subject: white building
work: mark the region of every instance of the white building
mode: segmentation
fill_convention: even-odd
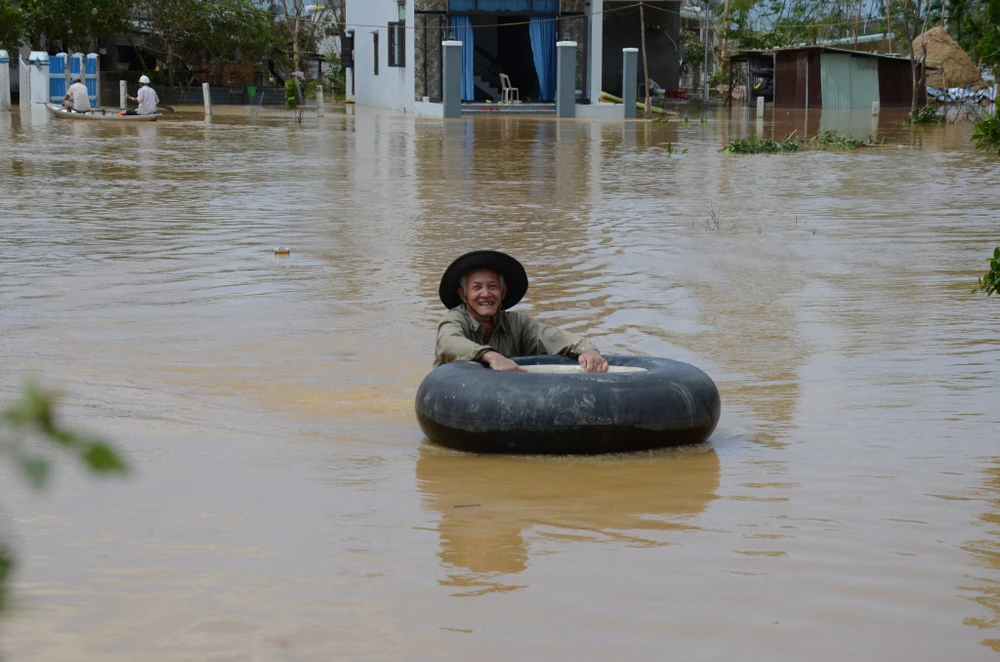
[[[577,99],[582,103],[596,102],[601,91],[621,94],[622,48],[641,46],[639,10],[632,0],[346,0],[347,35],[353,35],[353,67],[348,76],[348,94],[357,104],[423,114],[429,109],[421,100],[437,103],[441,100],[441,41],[454,38],[463,42],[463,101],[478,102],[501,99],[500,73],[507,75],[523,101],[551,102],[555,89],[556,40],[577,41]],[[667,89],[678,88],[680,0],[652,0],[645,3],[647,48],[651,78]]]

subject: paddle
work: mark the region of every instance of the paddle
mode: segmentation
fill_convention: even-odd
[[[166,111],[170,113],[176,113],[175,109],[168,105],[160,103],[158,103],[157,106],[158,108]]]

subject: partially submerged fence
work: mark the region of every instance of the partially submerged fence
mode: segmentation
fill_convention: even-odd
[[[233,88],[221,86],[209,86],[209,94],[212,105],[253,106],[285,106],[285,88],[267,87],[249,87]],[[162,104],[173,106],[181,105],[202,106],[204,102],[203,85],[178,87],[159,86],[154,84],[154,88]],[[100,104],[107,107],[119,106],[120,82],[111,74],[104,74],[101,85]],[[126,88],[129,96],[137,96],[139,84],[128,82]]]

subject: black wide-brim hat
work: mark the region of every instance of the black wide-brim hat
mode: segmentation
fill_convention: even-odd
[[[472,270],[483,268],[490,269],[502,275],[508,291],[502,302],[503,309],[510,309],[522,299],[528,288],[528,278],[524,268],[516,259],[502,252],[485,250],[465,253],[451,263],[442,277],[439,289],[440,299],[449,310],[463,303],[457,292],[462,277]]]

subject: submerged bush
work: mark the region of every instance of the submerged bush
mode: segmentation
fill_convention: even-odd
[[[989,296],[1000,291],[1000,247],[996,247],[992,258],[987,258],[986,261],[990,264],[990,268],[985,275],[978,279],[979,287],[972,289],[972,294],[981,293]]]
[[[730,153],[750,154],[795,152],[805,148],[816,149],[823,149],[830,148],[855,150],[875,141],[871,138],[867,141],[839,134],[836,130],[829,130],[820,133],[812,138],[805,140],[794,138],[792,134],[788,134],[779,141],[768,139],[759,139],[754,136],[732,142],[720,151]]]
[[[1000,156],[1000,117],[985,115],[976,122],[973,128],[973,132],[969,141],[975,143],[976,149],[988,152],[997,152]]]
[[[913,113],[908,114],[904,120],[904,124],[937,124],[942,123],[946,120],[943,115],[938,115],[935,107],[931,105],[927,105]]]
[[[782,138],[781,142],[770,139],[759,139],[755,136],[750,136],[744,139],[734,141],[721,150],[721,152],[746,154],[775,153],[791,152],[798,151],[800,147],[799,141],[795,139],[790,134]]]
[[[819,148],[826,147],[835,147],[841,149],[846,149],[855,150],[867,143],[863,140],[850,136],[840,135],[836,130],[829,130],[819,133],[808,141],[811,145]]]

